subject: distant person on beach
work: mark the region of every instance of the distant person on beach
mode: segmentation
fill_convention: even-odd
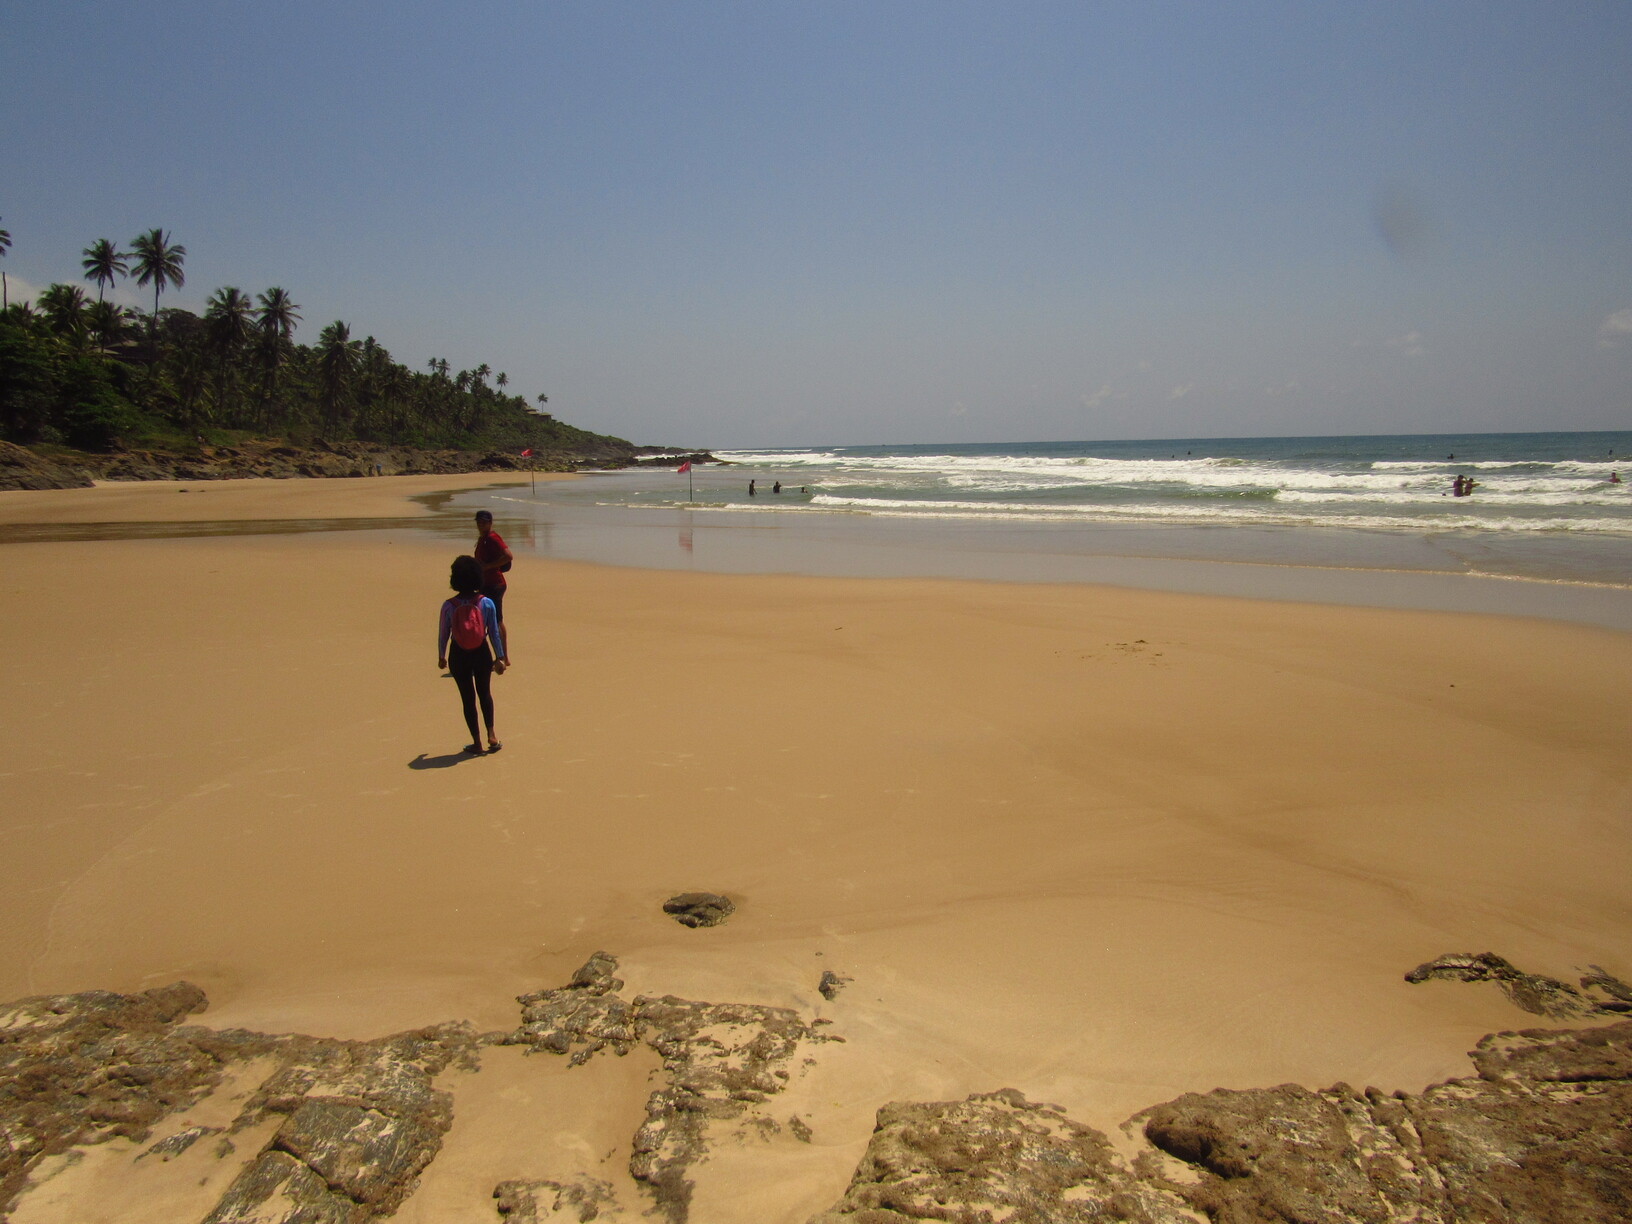
[[[493,517],[490,511],[480,510],[474,516],[479,535],[474,548],[474,556],[481,568],[480,593],[493,601],[500,627],[504,626],[503,602],[507,587],[506,574],[512,566],[513,556],[502,538],[493,528]]]
[[[1617,471],[1612,471],[1609,478],[1609,483],[1616,484],[1622,483]]]
[[[783,489],[779,480],[773,484],[773,494],[780,494]]]
[[[1461,498],[1464,494],[1464,477],[1459,474],[1453,479],[1453,496]]]
[[[752,497],[756,496],[756,480],[750,480],[748,488],[748,495]]]
[[[502,746],[495,733],[491,678],[495,672],[502,675],[508,664],[505,642],[494,601],[480,593],[483,573],[481,564],[472,556],[461,556],[454,559],[450,572],[450,584],[456,594],[441,605],[438,629],[438,667],[448,669],[456,683],[471,741],[463,751],[477,755],[501,750]],[[483,748],[477,720],[478,701],[486,728],[487,748]]]

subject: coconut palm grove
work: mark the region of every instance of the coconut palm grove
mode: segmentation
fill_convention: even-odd
[[[63,446],[89,451],[259,437],[297,441],[357,441],[400,446],[465,450],[534,449],[539,452],[571,451],[604,438],[559,422],[544,410],[545,394],[532,402],[510,390],[508,376],[487,366],[453,372],[447,360],[433,357],[422,371],[406,368],[371,336],[356,339],[348,322],[336,320],[319,329],[315,344],[300,344],[301,307],[280,285],[253,292],[229,285],[214,291],[203,314],[163,306],[163,293],[185,285],[186,248],[160,227],[131,239],[128,250],[103,237],[82,250],[84,277],[96,296],[78,284],[52,284],[31,303],[10,303],[8,285],[0,286],[0,439],[28,446]],[[126,279],[153,296],[151,313],[108,301],[108,290]],[[0,257],[11,246],[11,234],[0,228]]]

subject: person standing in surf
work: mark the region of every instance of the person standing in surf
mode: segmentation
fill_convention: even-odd
[[[505,628],[503,604],[507,588],[506,574],[511,568],[513,556],[502,538],[493,528],[493,515],[485,509],[476,513],[475,520],[479,535],[472,553],[481,567],[481,594],[492,600],[501,630]]]
[[[450,584],[456,594],[442,603],[438,618],[438,667],[447,669],[455,679],[471,741],[463,751],[477,755],[501,750],[502,745],[496,736],[494,705],[491,693],[491,678],[494,673],[503,674],[508,662],[504,638],[493,600],[481,594],[482,568],[472,556],[461,556],[454,559],[450,571]],[[487,746],[484,751],[477,721],[478,702],[487,735]]]

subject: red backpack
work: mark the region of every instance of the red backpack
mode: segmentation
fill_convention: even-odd
[[[483,612],[480,605],[481,596],[469,602],[456,598],[450,619],[452,640],[462,648],[472,650],[480,648],[486,639],[487,633]]]

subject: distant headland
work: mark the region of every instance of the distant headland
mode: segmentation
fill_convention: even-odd
[[[82,251],[86,280],[97,287],[94,300],[77,284],[53,284],[30,303],[0,304],[0,438],[14,445],[0,450],[0,488],[62,488],[101,479],[332,476],[578,468],[705,457],[673,447],[647,447],[566,424],[544,410],[549,397],[513,394],[508,375],[485,364],[455,372],[445,358],[431,358],[422,371],[402,365],[371,335],[354,340],[350,324],[337,319],[322,328],[314,346],[295,341],[301,309],[288,290],[275,286],[254,294],[232,285],[214,291],[203,314],[161,306],[161,292],[184,284],[186,249],[157,227],[133,239],[128,252],[101,238]],[[105,291],[126,276],[154,292],[151,313],[115,305]]]

